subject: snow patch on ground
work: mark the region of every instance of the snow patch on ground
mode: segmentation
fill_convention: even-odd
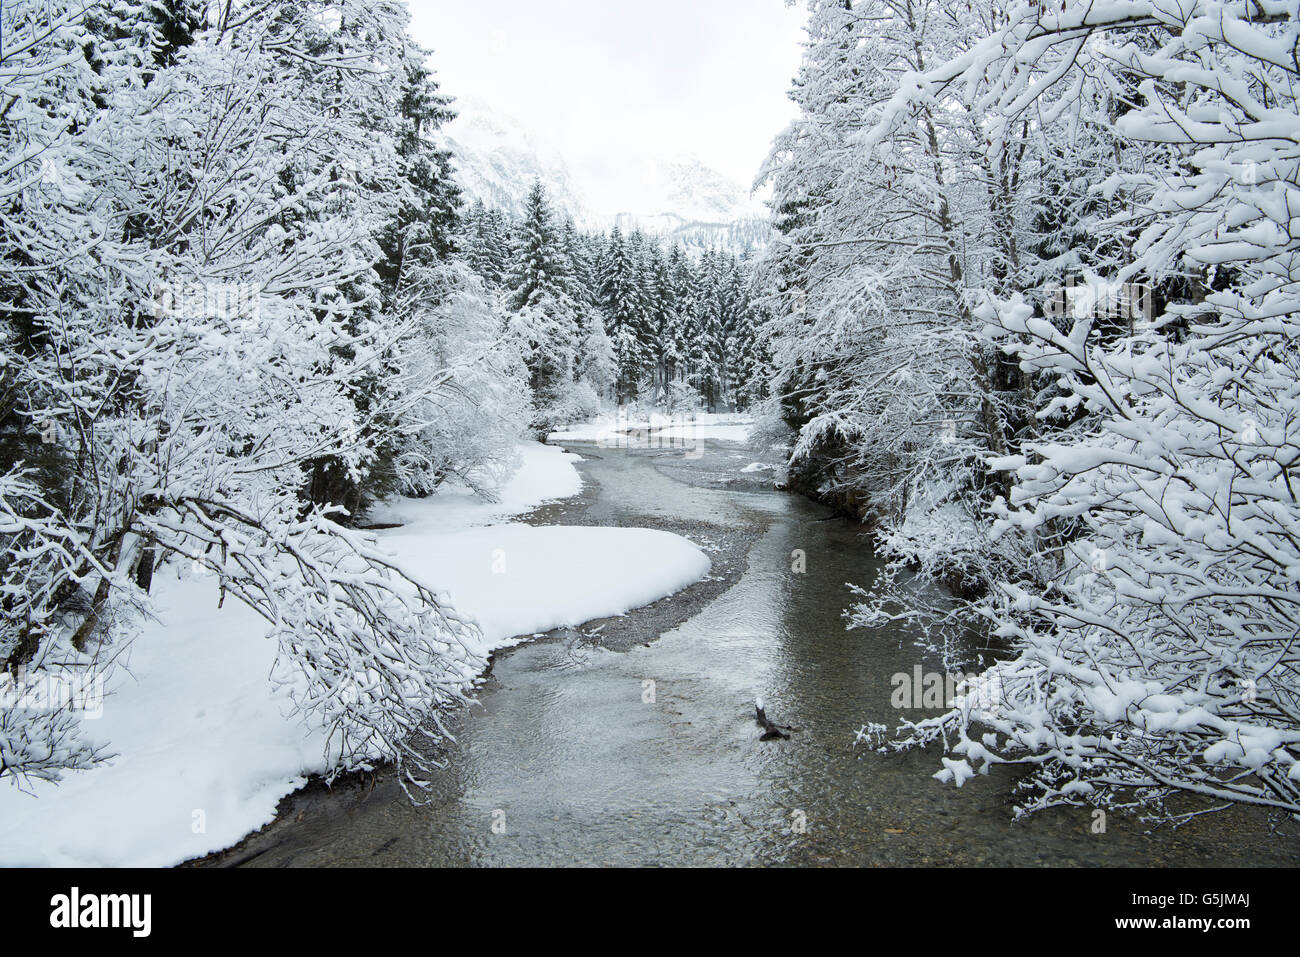
[[[717,440],[733,442],[747,442],[751,429],[751,424],[697,424],[688,423],[651,430],[654,435],[665,438],[692,440]]]
[[[102,718],[87,725],[119,754],[109,766],[68,774],[59,787],[34,782],[34,794],[0,787],[0,864],[56,866],[167,866],[226,847],[273,819],[278,800],[324,768],[322,734],[285,718],[289,704],[267,681],[276,654],[261,618],[233,600],[217,611],[215,582],[206,576],[178,579],[188,568],[160,570],[155,589],[157,622],[147,623],[110,678]],[[425,500],[400,499],[370,513],[371,522],[404,526],[376,533],[409,572],[453,597],[458,609],[478,617],[488,651],[550,629],[619,614],[662,598],[706,576],[711,562],[696,546],[671,533],[642,529],[485,525],[577,493],[582,485],[573,454],[529,442],[521,446],[521,468],[494,503],[484,503],[467,492],[447,491]]]
[[[603,414],[587,422],[572,424],[549,435],[549,442],[580,441],[618,444],[629,431],[647,431],[660,438],[683,439],[706,439],[743,442],[747,440],[754,423],[752,417],[741,413],[694,413],[683,415],[670,415],[662,413],[620,413]]]
[[[460,488],[440,490],[436,495],[426,499],[396,498],[372,507],[365,517],[371,525],[400,524],[429,531],[446,530],[487,524],[520,515],[546,503],[571,497],[581,492],[582,480],[574,464],[581,461],[581,457],[558,448],[533,442],[524,442],[519,445],[520,467],[498,493],[498,502],[487,502],[467,489]]]
[[[481,624],[490,651],[513,643],[516,638],[619,614],[661,599],[703,578],[710,569],[709,559],[694,545],[679,536],[658,530],[590,527],[538,527],[510,524],[435,535],[399,530],[382,534],[382,540],[410,573],[447,591],[456,607],[471,610]]]

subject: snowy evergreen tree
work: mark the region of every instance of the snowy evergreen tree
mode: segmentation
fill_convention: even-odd
[[[525,345],[536,412],[534,427],[541,438],[573,416],[571,399],[575,380],[575,357],[580,344],[579,307],[570,295],[572,281],[561,235],[554,221],[544,188],[538,181],[531,189],[522,221],[518,225],[510,287],[509,305],[515,314],[512,322],[515,333]]]
[[[638,391],[650,367],[649,352],[646,340],[646,313],[645,294],[635,248],[617,226],[612,230],[601,268],[601,304],[605,314],[607,331],[613,344],[617,362],[616,396],[619,402],[638,396]]]
[[[544,188],[540,182],[535,182],[529,194],[524,215],[519,227],[514,250],[514,264],[510,279],[511,305],[516,310],[535,305],[545,300],[567,296],[569,280],[565,255]]]
[[[671,351],[674,313],[672,298],[671,277],[660,244],[651,241],[648,245],[643,271],[645,295],[645,314],[644,336],[648,357],[652,365],[651,375],[654,394],[658,397],[663,395],[669,380],[668,368]]]
[[[691,371],[690,383],[700,394],[710,411],[716,411],[719,402],[723,400],[725,370],[724,359],[726,308],[721,257],[717,252],[710,250],[705,252],[700,262],[694,315],[695,321],[694,335],[688,345],[688,361]]]

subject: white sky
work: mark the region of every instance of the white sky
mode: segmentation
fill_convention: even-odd
[[[607,160],[635,151],[668,154],[692,153],[749,188],[773,138],[796,113],[786,95],[802,55],[804,6],[787,7],[784,0],[409,0],[416,40],[433,50],[431,64],[449,95],[483,101],[495,110],[516,118],[572,163]]]

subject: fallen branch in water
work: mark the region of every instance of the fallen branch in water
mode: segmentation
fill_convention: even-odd
[[[761,736],[760,741],[766,741],[779,739],[790,740],[790,735],[784,729],[771,721],[766,715],[761,698],[756,700],[756,721],[763,728],[765,733]]]

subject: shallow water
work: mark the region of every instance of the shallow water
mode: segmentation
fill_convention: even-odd
[[[525,645],[499,657],[477,707],[462,721],[446,770],[435,775],[432,803],[414,808],[392,781],[300,794],[286,801],[281,821],[216,861],[262,865],[682,865],[782,863],[856,865],[995,864],[1119,865],[1295,864],[1300,847],[1295,824],[1285,823],[1273,834],[1263,814],[1233,812],[1150,833],[1134,819],[1111,813],[1104,833],[1094,833],[1091,813],[1067,809],[1011,824],[1014,775],[999,772],[956,789],[932,779],[940,764],[934,752],[885,757],[854,747],[854,733],[867,721],[895,724],[901,713],[890,708],[891,675],[938,668],[902,629],[846,632],[841,614],[849,599],[845,582],[870,583],[877,561],[858,527],[739,471],[753,456],[721,442],[691,452],[657,447],[642,438],[636,449],[585,448],[584,475],[600,489],[587,497],[584,522],[625,525],[670,520],[697,525],[696,540],[708,542],[710,527],[749,526],[759,531],[741,579],[687,622],[656,640],[652,616],[642,643],[623,653],[560,638]],[[773,720],[795,728],[789,741],[760,742],[752,704],[759,695]],[[806,574],[791,570],[795,549],[806,554]]]

